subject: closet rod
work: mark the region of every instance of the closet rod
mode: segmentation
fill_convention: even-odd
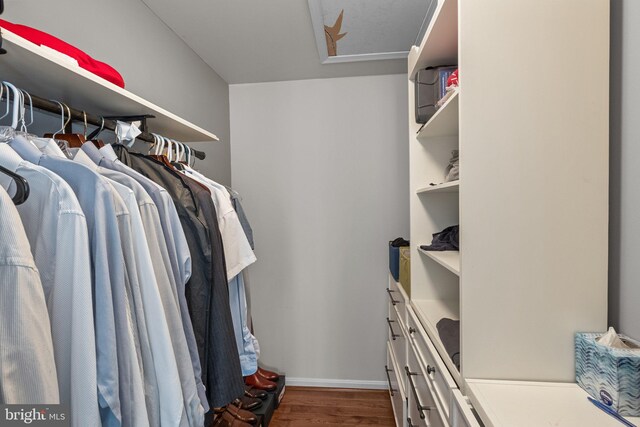
[[[25,96],[24,99],[25,104],[31,105],[35,108],[57,114],[61,114],[61,110],[60,105],[56,102],[46,99],[37,96],[29,93],[30,96]],[[65,116],[70,112],[72,121],[84,123],[84,117],[83,110],[80,110],[70,107],[68,111],[65,106]],[[86,113],[86,119],[87,123],[95,126],[100,127],[103,119],[99,116],[88,113]],[[108,119],[104,119],[104,129],[116,132],[116,121]],[[135,139],[140,139],[147,142],[153,143],[154,141],[153,135],[147,132],[143,132]],[[198,150],[191,149],[194,156],[204,161],[206,153]]]

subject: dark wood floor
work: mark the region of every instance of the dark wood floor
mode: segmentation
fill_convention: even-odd
[[[287,386],[284,398],[270,422],[269,427],[304,427],[316,425],[324,427],[353,426],[370,426],[395,427],[394,417],[388,392],[383,390],[340,389],[300,387]]]

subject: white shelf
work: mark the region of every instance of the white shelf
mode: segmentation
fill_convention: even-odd
[[[412,300],[411,303],[418,318],[427,332],[438,352],[447,366],[452,376],[458,385],[462,384],[460,373],[449,356],[439,336],[436,324],[443,318],[448,318],[454,320],[459,320],[459,300],[449,299],[451,300],[442,300],[427,299],[423,300]]]
[[[416,194],[429,193],[455,193],[459,192],[459,186],[460,180],[456,180],[454,181],[448,182],[440,184],[433,186],[424,187],[416,190]]]
[[[457,136],[459,133],[459,91],[457,90],[436,112],[418,133],[417,137],[420,141],[429,138],[452,136]]]
[[[587,393],[574,383],[528,382],[467,379],[466,383],[469,398],[487,427],[533,427],[546,426],[569,427],[620,427],[622,423],[604,412],[587,400]],[[631,423],[640,424],[640,417],[626,417]]]
[[[150,131],[184,142],[219,140],[216,135],[181,118],[172,113],[69,62],[62,60],[57,56],[39,46],[8,31],[3,29],[3,46],[7,51],[0,62],[0,79],[13,83],[18,87],[43,98],[58,100],[78,109],[83,109],[91,113],[105,116],[151,114],[157,118],[148,120]]]
[[[426,251],[418,247],[419,252],[427,256],[450,271],[460,277],[460,255],[459,251]]]
[[[440,0],[431,22],[419,47],[413,46],[409,54],[408,61],[408,67],[410,79],[413,80],[417,71],[429,66],[448,65],[457,65],[458,51],[458,0]]]

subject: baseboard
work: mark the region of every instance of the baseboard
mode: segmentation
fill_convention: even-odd
[[[301,378],[295,378],[287,376],[286,379],[286,385],[289,386],[322,387],[331,388],[346,388],[369,389],[387,389],[389,384],[385,381],[350,380],[334,379]]]

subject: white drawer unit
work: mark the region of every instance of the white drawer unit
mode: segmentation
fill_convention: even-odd
[[[436,399],[433,387],[422,365],[418,360],[415,350],[410,346],[407,357],[407,364],[404,368],[405,378],[407,383],[408,407],[408,417],[414,425],[434,427],[449,427],[448,418],[441,403]]]
[[[405,394],[402,385],[402,380],[403,374],[399,367],[389,343],[387,344],[387,363],[385,366],[386,377],[388,382],[389,392],[391,400],[396,423],[396,426],[401,427],[403,426],[406,401]]]
[[[395,360],[398,361],[399,366],[404,366],[406,361],[407,343],[406,333],[398,320],[396,309],[390,309],[390,317],[387,318],[388,330],[388,342],[392,349]],[[401,381],[401,385],[405,386],[404,377]]]
[[[458,389],[452,391],[453,396],[450,421],[451,427],[482,427],[482,425],[474,414],[471,405],[468,400]]]
[[[437,398],[447,417],[450,417],[450,409],[453,398],[453,390],[457,389],[458,387],[448,370],[444,362],[436,350],[429,337],[426,331],[418,320],[413,310],[414,309],[408,308],[408,338],[410,345],[415,347],[417,355],[427,374],[426,379],[434,390]]]

